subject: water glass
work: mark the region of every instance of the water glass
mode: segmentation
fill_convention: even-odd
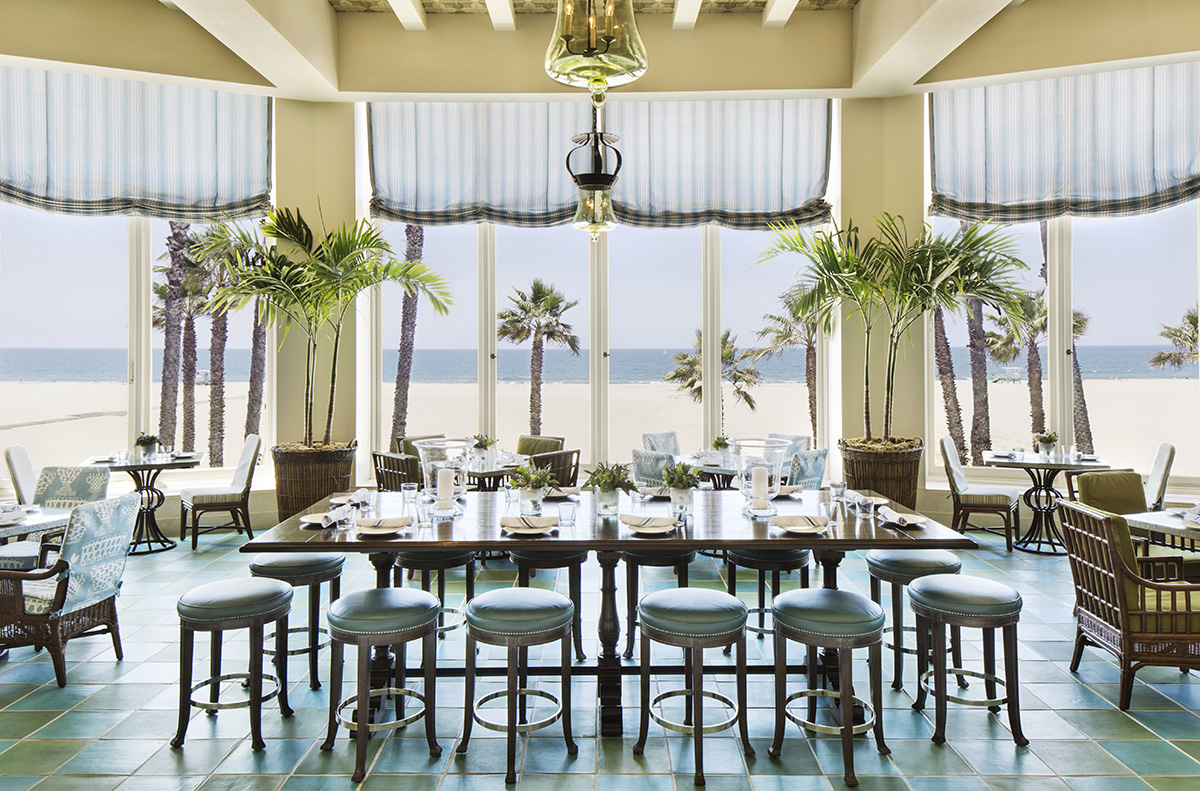
[[[866,519],[874,519],[876,510],[876,503],[873,497],[867,497],[860,500],[857,504],[857,510],[859,515]]]
[[[432,503],[427,503],[418,497],[414,502],[415,520],[417,528],[432,527],[431,513]]]
[[[511,503],[517,500],[519,492],[514,488],[509,480],[505,478],[503,485],[506,503]]]
[[[829,487],[832,502],[839,502],[843,500],[847,489],[847,484],[843,481],[839,482],[830,482]]]
[[[560,526],[574,526],[575,520],[577,505],[574,501],[566,501],[558,503],[558,518]]]
[[[418,485],[416,482],[401,483],[402,500],[404,504],[411,505],[417,501]]]

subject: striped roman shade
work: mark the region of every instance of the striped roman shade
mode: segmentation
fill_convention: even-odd
[[[615,214],[622,224],[641,227],[684,227],[716,222],[730,228],[761,229],[769,222],[820,223],[830,215],[824,198],[829,172],[830,108],[829,100],[782,99],[766,100],[649,102],[609,100],[605,129],[618,135],[624,165],[613,191]],[[423,225],[493,222],[514,226],[539,227],[568,223],[574,215],[578,193],[564,166],[573,135],[590,130],[590,105],[583,99],[571,102],[506,102],[484,103],[399,102],[370,104],[372,216]]]
[[[1177,64],[939,92],[932,94],[931,114],[933,194],[931,213],[971,221],[994,220],[1010,223],[1044,220],[1064,215],[1114,217],[1151,212],[1194,199],[1200,192],[1200,63]]]
[[[195,222],[223,215],[235,217],[259,216],[269,210],[270,177],[271,100],[267,97],[96,76],[0,66],[0,199],[46,211],[85,216],[133,215]]]

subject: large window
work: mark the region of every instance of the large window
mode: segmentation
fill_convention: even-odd
[[[478,432],[477,346],[478,342],[477,227],[473,226],[421,227],[421,262],[435,269],[448,283],[452,301],[448,314],[438,315],[424,296],[409,297],[407,307],[411,311],[411,337],[406,339],[404,290],[398,283],[385,283],[381,289],[381,324],[383,357],[381,406],[384,434],[470,436]],[[413,232],[403,223],[387,225],[384,234],[398,259],[408,257]],[[406,400],[402,390],[397,401],[397,384],[402,382],[402,371],[398,370],[401,355],[412,355]]]
[[[35,467],[77,464],[90,455],[118,451],[127,447],[127,344],[128,267],[126,220],[122,218],[84,218],[50,214],[0,203],[0,405],[0,447],[20,443],[27,447]]]
[[[642,433],[676,431],[683,452],[698,450],[702,438],[701,405],[692,394],[699,394],[699,369],[698,336],[701,316],[700,229],[669,230],[622,228],[609,235],[609,339],[610,343],[609,388],[609,452],[615,460],[629,461],[631,448],[643,448]],[[677,371],[680,377],[670,382],[664,380]]]
[[[514,311],[513,322],[498,321],[498,438],[502,447],[512,450],[519,435],[531,433],[531,417],[540,410],[540,431],[534,433],[565,437],[566,449],[580,448],[584,459],[590,458],[589,337],[589,237],[570,226],[547,228],[519,228],[500,226],[496,232],[497,280],[497,311],[502,320],[506,311]],[[542,345],[540,392],[532,392],[534,340],[533,328],[540,326],[552,329]],[[580,352],[575,355],[565,341],[574,337]],[[529,298],[521,303],[518,290]],[[541,283],[535,296],[534,281]],[[540,405],[533,397],[540,393]]]

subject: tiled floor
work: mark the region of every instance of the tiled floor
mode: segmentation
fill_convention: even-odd
[[[303,659],[291,663],[293,718],[281,719],[273,707],[264,712],[265,752],[251,751],[246,710],[194,715],[184,749],[168,746],[175,724],[177,661],[175,601],[180,593],[201,582],[246,577],[246,556],[238,553],[239,538],[220,534],[204,537],[199,553],[180,549],[154,556],[131,558],[120,603],[126,660],[115,662],[107,638],[80,639],[69,644],[69,686],[56,687],[47,655],[20,648],[0,663],[0,791],[84,789],[250,791],[350,788],[351,746],[343,737],[331,754],[317,750],[325,724],[326,690],[309,691]],[[1020,626],[1023,721],[1031,746],[1018,749],[1010,739],[1005,719],[982,710],[952,707],[947,745],[932,745],[930,717],[911,710],[912,662],[904,693],[886,692],[884,719],[891,756],[880,757],[865,738],[855,741],[860,788],[971,791],[989,789],[1109,791],[1152,787],[1164,791],[1200,788],[1200,679],[1168,668],[1141,671],[1129,713],[1116,710],[1118,672],[1105,655],[1090,650],[1078,676],[1067,671],[1073,629],[1071,588],[1065,559],[1003,553],[991,536],[978,534],[982,548],[963,555],[965,572],[1001,580],[1020,589],[1026,602]],[[644,756],[634,757],[636,683],[626,683],[626,736],[622,739],[596,739],[595,682],[580,678],[574,688],[577,756],[567,757],[556,725],[520,743],[520,789],[640,791],[692,787],[692,756],[688,739],[653,728]],[[504,754],[500,736],[476,728],[468,754],[456,757],[453,748],[461,723],[461,681],[439,682],[438,728],[444,752],[437,760],[428,757],[421,724],[371,742],[370,774],[361,789],[400,788],[411,791],[503,788]],[[706,737],[705,766],[709,789],[800,790],[842,788],[840,745],[831,737],[807,738],[793,725],[781,759],[766,757],[773,725],[771,681],[761,677],[750,681],[751,735],[758,755],[746,758],[730,733]],[[343,581],[343,591],[372,586],[375,575],[363,558],[351,555]],[[492,561],[479,574],[479,589],[511,585],[515,575],[508,564]],[[702,557],[691,569],[693,585],[723,586],[716,562]],[[862,559],[850,556],[842,566],[842,586],[868,590]],[[585,568],[585,614],[598,611],[598,567]],[[439,651],[447,659],[462,658],[462,637],[453,632]],[[230,666],[247,657],[244,636],[225,649]],[[647,587],[672,585],[668,570],[652,569]],[[752,642],[751,659],[769,654],[769,640]],[[595,655],[594,625],[585,619],[586,650]],[[976,632],[967,639],[968,660],[977,663]],[[303,620],[304,600],[298,597],[293,621]],[[462,576],[451,579],[450,589],[461,597]],[[553,576],[540,572],[536,584],[555,584]],[[327,654],[322,655],[322,679],[328,678]]]

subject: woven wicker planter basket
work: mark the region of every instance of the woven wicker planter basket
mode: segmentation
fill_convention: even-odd
[[[331,494],[350,490],[353,464],[356,451],[356,442],[344,448],[317,449],[272,447],[275,470],[278,515],[280,521],[287,519],[321,499]]]
[[[898,450],[864,449],[848,446],[844,440],[838,440],[843,462],[845,478],[848,488],[856,490],[870,489],[911,509],[915,508],[918,483],[923,446]]]

